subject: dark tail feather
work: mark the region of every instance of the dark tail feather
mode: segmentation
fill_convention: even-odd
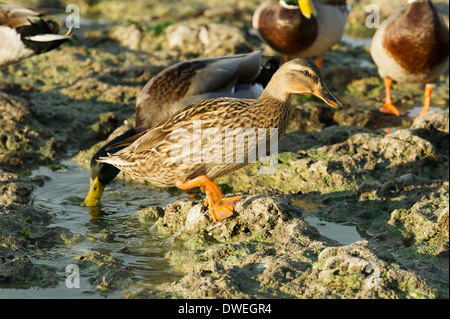
[[[105,157],[108,156],[108,153],[115,153],[122,149],[126,147],[126,145],[120,146],[122,145],[117,145],[119,144],[123,141],[129,139],[127,138],[133,137],[136,133],[135,129],[133,128],[121,135],[117,137],[105,145],[92,157],[91,162],[91,163],[94,162],[101,157]]]
[[[255,80],[254,83],[259,83],[265,88],[271,79],[273,75],[278,69],[282,64],[280,57],[276,56],[263,56],[262,68],[259,75],[258,76]]]
[[[146,134],[148,130],[144,130],[143,132],[136,134],[136,133],[133,128],[134,133],[130,135],[123,139],[119,140],[118,139],[116,143],[110,145],[109,147],[105,148],[108,153],[111,153],[110,149],[111,150],[116,150],[112,153],[114,153],[128,146],[142,136]],[[127,132],[127,133],[131,131],[131,130]],[[118,148],[117,149],[117,150],[114,149]],[[112,142],[115,140],[111,141]]]

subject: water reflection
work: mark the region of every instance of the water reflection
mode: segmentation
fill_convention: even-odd
[[[419,115],[423,108],[423,106],[416,106],[412,108],[405,108],[408,112],[408,116],[411,120],[411,124]],[[449,108],[442,108],[434,106],[430,106],[430,112],[440,112],[449,113]],[[387,134],[395,132],[398,128],[394,127],[387,127],[385,128],[384,129],[385,133]]]
[[[35,259],[62,269],[71,262],[74,257],[91,252],[99,252],[122,260],[133,272],[133,285],[129,289],[134,290],[138,287],[152,288],[161,283],[177,279],[176,275],[170,272],[171,268],[164,256],[169,249],[178,242],[167,241],[165,237],[154,232],[150,224],[143,224],[139,221],[136,211],[141,208],[153,205],[165,205],[170,202],[186,197],[185,192],[175,192],[157,189],[138,183],[118,181],[109,184],[102,197],[101,205],[97,207],[89,207],[80,205],[83,201],[89,187],[89,171],[71,160],[62,162],[62,169],[54,171],[46,167],[42,167],[34,172],[32,176],[43,175],[50,177],[43,186],[35,189],[33,193],[33,204],[36,208],[47,212],[53,216],[52,225],[66,228],[75,234],[81,234],[83,239],[72,243],[53,247],[41,254],[37,252]],[[64,294],[64,290],[53,290],[59,293],[53,297],[68,298],[73,298],[73,291]],[[123,294],[114,294],[116,298]],[[92,287],[87,290],[94,291]]]
[[[318,216],[318,210],[327,206],[317,201],[312,200],[298,199],[292,199],[292,203],[297,206],[302,208],[305,212],[303,219],[310,225],[316,228],[325,237],[335,240],[341,244],[346,245],[362,240],[367,239],[370,237],[359,225],[352,223],[339,223],[332,220],[328,220]]]

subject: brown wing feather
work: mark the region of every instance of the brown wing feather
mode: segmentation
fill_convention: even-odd
[[[112,148],[119,146],[134,146],[133,152],[136,153],[147,151],[168,137],[173,131],[179,128],[184,128],[191,131],[193,125],[193,121],[197,120],[201,120],[205,123],[211,123],[213,118],[215,125],[220,126],[220,122],[235,116],[235,110],[248,107],[248,100],[228,98],[217,98],[219,99],[201,101],[187,107],[177,112],[154,127],[143,132],[111,147]],[[116,153],[118,155],[129,151],[124,149]],[[217,116],[220,110],[220,120]]]
[[[201,95],[216,92],[231,92],[231,88],[238,83],[248,83],[253,81],[257,77],[259,73],[262,51],[258,50],[248,54],[242,54],[211,58],[201,58],[179,63],[169,67],[164,70],[150,80],[143,89],[138,97],[136,105],[136,127],[137,131],[144,130],[155,125],[161,120],[171,115],[184,106],[188,105],[200,100]],[[212,96],[201,98],[202,99],[213,98]]]

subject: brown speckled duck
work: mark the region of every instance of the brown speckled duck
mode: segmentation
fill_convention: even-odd
[[[335,44],[339,42],[343,34],[349,11],[345,0],[265,0],[257,9],[253,16],[253,26],[270,47],[283,54],[286,62],[292,57],[300,57],[307,58],[316,57],[316,65],[321,69],[323,57],[328,50]]]
[[[64,35],[57,35],[59,28],[57,23],[51,20],[44,20],[42,17],[52,12],[48,9],[33,10],[17,5],[0,3],[0,68],[20,61],[31,56],[50,51],[71,39],[71,29]]]
[[[257,76],[261,75],[263,61],[262,50],[258,50],[251,53],[209,58],[199,58],[175,64],[166,68],[148,82],[141,91],[136,101],[136,128],[138,132],[153,126],[182,108],[201,100],[219,97],[235,97],[258,98],[270,78],[265,80]],[[274,69],[268,71],[268,73],[277,71],[278,64],[274,64]]]
[[[380,109],[382,113],[398,115],[406,115],[407,111],[400,109],[393,105],[391,97],[391,88],[393,80],[398,82],[425,83],[425,99],[424,106],[419,116],[429,111],[432,91],[441,74],[449,67],[449,31],[443,19],[439,15],[431,1],[427,0],[408,0],[407,6],[396,10],[380,25],[373,38],[371,46],[371,55],[378,68],[379,74],[385,80],[386,97],[384,106]]]
[[[280,61],[271,57],[263,57],[261,49],[251,53],[209,58],[200,58],[178,63],[166,68],[150,80],[142,89],[137,99],[136,108],[136,122],[135,127],[106,144],[92,157],[90,165],[90,188],[84,203],[88,206],[96,206],[99,202],[105,187],[109,183],[116,177],[120,170],[109,164],[96,162],[100,157],[106,156],[108,148],[149,128],[186,106],[201,100],[219,97],[239,97],[255,99],[259,97],[273,74],[279,67]],[[109,149],[108,152],[113,153],[120,148]]]
[[[282,137],[289,122],[291,111],[290,99],[292,94],[313,94],[324,100],[329,105],[340,110],[342,106],[327,89],[321,78],[319,69],[313,63],[303,59],[296,59],[283,64],[274,75],[258,99],[223,98],[209,99],[192,104],[173,114],[155,126],[139,134],[120,143],[119,146],[126,146],[122,150],[99,159],[99,162],[113,165],[132,177],[141,178],[161,187],[175,186],[184,190],[199,186],[206,194],[206,203],[210,209],[213,221],[220,221],[232,215],[233,205],[241,197],[223,198],[220,189],[212,180],[242,167],[249,163],[251,150],[256,151],[248,142],[250,137],[236,138],[230,148],[225,147],[227,132],[264,129],[263,134],[267,134],[266,128],[278,128],[278,138]],[[211,161],[207,150],[216,150],[216,146],[220,148],[219,157]],[[200,125],[201,135],[195,135],[195,125]],[[245,151],[241,154],[238,150],[238,143]],[[180,146],[183,156],[179,157]],[[242,154],[242,161],[236,160]],[[205,136],[202,132],[211,132]],[[182,145],[187,141],[187,148]]]

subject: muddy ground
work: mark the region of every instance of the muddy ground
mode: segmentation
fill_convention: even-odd
[[[333,111],[315,98],[293,97],[294,112],[289,131],[280,144],[278,170],[272,175],[258,175],[259,164],[250,165],[217,181],[228,195],[238,194],[244,198],[235,207],[235,217],[213,224],[201,199],[186,199],[162,206],[144,208],[136,212],[142,223],[147,223],[162,234],[177,235],[183,244],[165,255],[181,279],[159,285],[156,289],[143,288],[127,296],[131,298],[448,298],[449,172],[449,77],[446,71],[432,97],[433,111],[415,120],[382,115],[375,110],[384,102],[384,87],[366,46],[354,40],[335,45],[325,58],[323,68],[324,81],[344,105],[344,111]],[[18,287],[52,287],[64,280],[57,268],[30,260],[30,252],[58,245],[69,245],[80,236],[62,227],[50,227],[52,216],[29,205],[33,190],[46,182],[46,176],[28,177],[31,170],[45,164],[57,168],[61,160],[69,156],[87,167],[90,157],[104,142],[133,125],[135,99],[145,83],[165,67],[175,62],[201,56],[217,56],[251,51],[262,46],[269,55],[273,53],[251,30],[251,16],[258,2],[236,0],[224,2],[198,0],[180,5],[178,1],[80,1],[66,1],[78,4],[83,21],[72,42],[52,52],[31,58],[2,70],[0,84],[0,284]],[[75,258],[74,262],[90,274],[92,284],[105,293],[124,290],[130,284],[129,275],[121,260],[101,253],[92,253]],[[306,212],[337,223],[354,223],[365,239],[345,246],[322,235],[303,219]],[[365,7],[373,0],[353,1],[345,35],[363,38],[370,37],[374,31],[365,27]],[[423,102],[423,85],[394,84],[393,101],[406,108],[420,107]],[[379,1],[382,18],[405,1]],[[435,1],[439,10],[448,18],[448,1]],[[41,1],[40,4],[67,6],[65,1]],[[209,41],[193,41],[201,31]],[[18,1],[35,8],[39,1]]]

